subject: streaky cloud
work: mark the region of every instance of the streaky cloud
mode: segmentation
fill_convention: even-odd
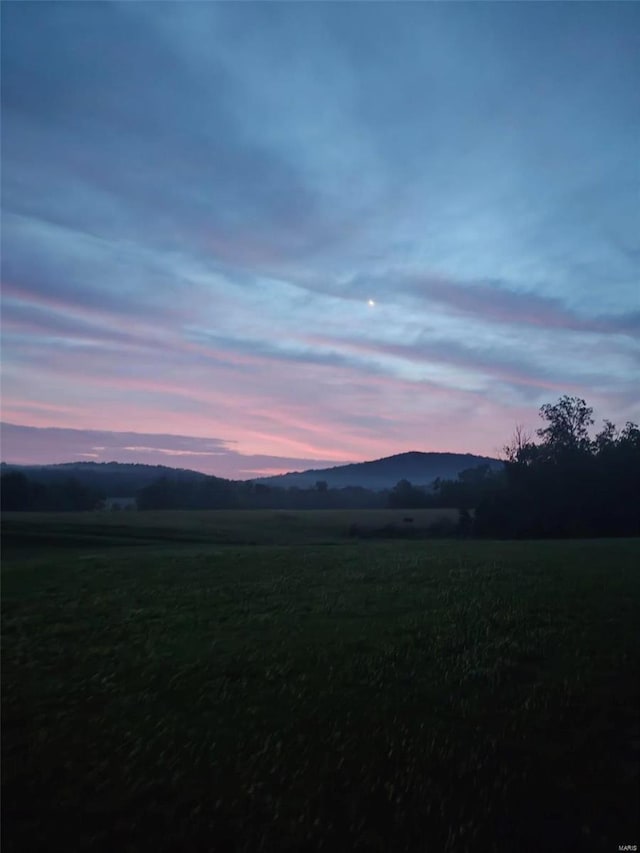
[[[98,462],[136,462],[153,465],[168,465],[172,467],[192,467],[203,472],[230,478],[249,479],[265,471],[286,471],[314,467],[330,467],[344,460],[286,457],[241,453],[233,447],[234,442],[220,439],[173,435],[60,428],[40,428],[2,422],[1,429],[4,462],[16,464],[52,464],[73,461],[80,458]]]

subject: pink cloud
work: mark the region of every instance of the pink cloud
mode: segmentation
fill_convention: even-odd
[[[148,434],[169,433],[203,439],[216,434],[247,457],[264,456],[302,460],[296,468],[314,467],[318,460],[331,460],[331,464],[370,459],[410,450],[464,451],[494,455],[509,437],[516,422],[536,424],[536,406],[565,392],[579,393],[613,419],[631,406],[610,393],[538,373],[525,362],[509,365],[503,357],[453,344],[396,344],[335,338],[298,331],[287,340],[310,351],[309,359],[298,361],[294,355],[263,347],[252,353],[250,341],[231,346],[221,343],[184,340],[180,328],[164,329],[140,320],[120,318],[83,308],[69,312],[80,321],[98,324],[107,339],[90,347],[45,346],[37,332],[11,344],[16,367],[5,367],[3,419],[29,426],[74,428]],[[246,464],[235,457],[213,456],[208,452],[129,442],[123,450],[130,461],[136,453],[141,461],[157,460],[231,476],[245,476]],[[451,388],[437,382],[410,380],[376,368],[381,355],[418,365],[443,364],[484,376],[492,391]],[[131,347],[107,338],[113,331],[131,335]],[[341,356],[333,362],[313,359],[329,351]],[[78,453],[103,453],[86,446]]]

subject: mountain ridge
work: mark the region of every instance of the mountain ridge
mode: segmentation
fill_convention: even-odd
[[[379,459],[336,466],[329,468],[290,472],[269,477],[253,478],[252,482],[270,486],[309,488],[315,486],[318,481],[327,483],[328,488],[342,488],[350,486],[358,486],[375,490],[381,490],[394,487],[399,480],[406,479],[416,485],[424,486],[429,485],[438,478],[445,479],[456,479],[463,470],[487,464],[492,468],[496,468],[504,464],[498,459],[469,453],[408,451]]]
[[[437,478],[455,480],[461,471],[481,465],[488,465],[494,469],[502,464],[499,459],[467,453],[408,451],[377,459],[318,469],[306,469],[268,477],[248,478],[244,482],[283,488],[314,488],[318,481],[325,481],[329,488],[360,487],[378,491],[394,487],[399,480],[406,479],[419,486],[428,486]],[[122,493],[122,488],[130,494],[162,477],[177,480],[201,480],[207,478],[237,482],[190,469],[141,463],[99,462],[82,460],[62,463],[26,465],[2,462],[0,467],[2,474],[17,471],[46,480],[74,477],[86,482],[98,480]]]

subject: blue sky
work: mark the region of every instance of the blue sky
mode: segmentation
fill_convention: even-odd
[[[50,3],[6,2],[2,9],[2,339],[4,461],[132,459],[191,467],[232,476],[372,458],[412,449],[497,453],[518,422],[535,427],[540,404],[576,393],[617,423],[640,419],[638,383],[640,294],[640,8],[633,3]]]

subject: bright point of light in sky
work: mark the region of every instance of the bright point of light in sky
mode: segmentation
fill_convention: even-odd
[[[370,307],[374,307],[376,304],[374,300],[373,299],[369,299],[368,302],[368,306]]]

